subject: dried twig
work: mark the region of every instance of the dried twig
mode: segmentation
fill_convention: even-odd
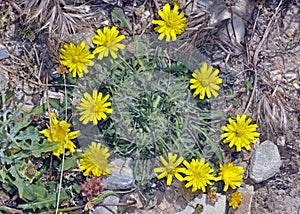
[[[20,14],[26,16],[25,24],[30,24],[34,22],[40,25],[40,30],[48,28],[49,33],[55,32],[59,33],[61,37],[66,35],[70,33],[75,33],[77,26],[87,26],[87,20],[95,16],[95,14],[87,11],[86,5],[82,4],[83,5],[76,6],[72,4],[68,4],[63,0],[42,0],[44,1],[36,0],[23,0],[16,6],[22,10]]]
[[[45,83],[37,82],[27,77],[22,75],[18,72],[7,68],[0,64],[0,68],[9,73],[13,75],[17,76],[26,81],[40,87],[45,87],[46,85]],[[64,85],[66,84],[47,84],[47,86],[53,87],[57,87],[66,86]],[[66,85],[67,87],[78,87],[80,86],[72,85]]]
[[[261,50],[261,49],[265,42],[270,32],[272,26],[276,20],[276,18],[280,10],[281,10],[282,0],[281,0],[276,8],[275,12],[272,17],[268,24],[266,29],[264,33],[262,38],[256,48],[253,57],[253,63],[254,79],[254,83],[252,92],[250,98],[246,107],[244,111],[244,113],[247,112],[252,102],[257,85],[257,70],[258,56]],[[255,30],[254,28],[253,30]]]

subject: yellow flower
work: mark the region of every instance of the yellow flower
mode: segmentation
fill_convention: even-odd
[[[192,192],[194,192],[200,189],[204,192],[206,192],[206,188],[207,184],[211,185],[210,179],[211,180],[215,180],[215,178],[212,173],[215,171],[210,167],[208,163],[205,163],[205,159],[201,157],[200,163],[198,159],[193,159],[189,164],[185,159],[183,163],[185,165],[187,169],[185,170],[186,178],[185,176],[183,180],[188,181],[188,183],[184,187],[188,188],[192,186]]]
[[[99,61],[103,59],[103,57],[106,57],[110,54],[116,60],[117,56],[116,52],[120,49],[124,49],[126,45],[120,44],[118,43],[124,39],[125,39],[125,36],[123,35],[118,36],[119,32],[115,26],[114,25],[111,29],[107,27],[104,27],[103,30],[98,29],[96,34],[99,34],[92,37],[92,42],[97,45],[100,45],[92,52],[95,54],[99,53],[98,57]]]
[[[232,194],[229,201],[229,205],[234,209],[238,208],[240,204],[241,203],[243,198],[240,192],[236,192],[232,193]]]
[[[246,116],[244,113],[242,116],[238,115],[237,114],[236,121],[235,121],[230,118],[228,120],[229,124],[226,125],[221,128],[226,132],[221,135],[222,138],[224,138],[223,142],[225,143],[229,143],[230,148],[235,145],[236,147],[236,151],[241,151],[241,148],[245,147],[247,149],[245,150],[250,150],[250,143],[254,143],[255,145],[256,141],[255,138],[260,136],[260,135],[256,130],[258,126],[256,125],[258,124],[250,124],[252,121],[251,117],[246,120]]]
[[[53,155],[59,156],[64,153],[64,148],[69,149],[71,153],[74,153],[76,147],[74,143],[70,140],[77,138],[80,134],[80,131],[76,131],[70,132],[70,127],[71,125],[65,121],[58,121],[56,117],[55,113],[51,113],[52,131],[50,130],[50,126],[47,124],[48,129],[47,129],[40,131],[40,133],[46,136],[48,140],[48,141],[58,143],[60,144],[59,148],[53,151]]]
[[[154,172],[158,173],[162,173],[156,177],[158,177],[158,179],[163,179],[161,178],[167,177],[167,184],[168,186],[171,185],[173,177],[174,176],[180,181],[184,180],[183,179],[183,178],[179,173],[185,172],[183,171],[186,169],[178,167],[182,162],[184,160],[183,157],[179,157],[177,161],[177,154],[175,154],[173,155],[170,151],[168,154],[168,162],[161,156],[160,155],[160,159],[164,167],[159,167],[154,169]]]
[[[72,41],[69,46],[67,44],[63,46],[64,47],[60,49],[61,54],[60,55],[60,64],[65,66],[68,67],[70,72],[72,72],[72,76],[74,77],[78,76],[81,77],[83,76],[82,72],[87,73],[88,73],[86,66],[93,66],[94,62],[90,60],[94,58],[94,55],[89,52],[90,47],[89,46],[85,47],[85,42],[83,41],[82,40],[81,44],[75,45]]]
[[[79,113],[81,116],[79,120],[85,125],[86,124],[90,121],[93,121],[94,126],[95,125],[102,119],[106,119],[107,117],[106,113],[112,113],[113,110],[110,108],[111,104],[111,102],[106,102],[109,98],[109,97],[108,93],[105,97],[102,98],[103,94],[94,89],[92,95],[92,97],[89,93],[85,92],[83,98],[81,98],[81,104],[76,108],[83,111]]]
[[[166,35],[166,42],[170,41],[170,36],[174,42],[176,39],[176,35],[180,35],[187,26],[186,21],[186,19],[183,12],[179,13],[178,8],[179,10],[179,6],[177,5],[174,6],[173,10],[171,10],[170,6],[171,5],[167,4],[163,6],[163,10],[159,10],[158,13],[162,20],[153,20],[151,24],[155,24],[159,25],[153,29],[160,34],[158,38],[160,40],[162,40]]]
[[[102,175],[107,176],[112,173],[108,168],[112,168],[112,165],[108,163],[108,159],[110,155],[107,148],[101,148],[101,144],[100,143],[96,144],[95,142],[92,142],[88,149],[87,149],[81,157],[80,161],[81,167],[80,165],[80,170],[85,171],[83,174],[84,176],[88,176],[90,172],[95,176],[100,176]]]
[[[233,189],[236,189],[236,187],[240,187],[242,183],[243,176],[244,170],[242,166],[233,166],[235,165],[231,162],[227,163],[222,166],[222,164],[220,164],[220,169],[219,176],[215,179],[218,180],[223,180],[225,184],[223,191],[227,191],[229,186]]]
[[[199,99],[204,99],[205,95],[206,94],[208,98],[212,98],[212,94],[215,97],[219,96],[217,91],[221,88],[218,84],[222,83],[222,79],[218,77],[219,71],[217,68],[214,72],[212,72],[213,68],[211,65],[208,69],[207,63],[202,63],[202,65],[200,69],[200,71],[196,69],[192,75],[193,78],[190,79],[190,83],[191,83],[190,87],[191,91],[192,89],[196,89],[193,94],[194,98],[195,97],[199,94]]]

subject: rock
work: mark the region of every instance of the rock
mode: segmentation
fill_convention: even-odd
[[[213,204],[207,200],[207,194],[203,194],[201,198],[196,197],[192,202],[191,200],[190,204],[193,206],[188,205],[183,211],[175,213],[177,214],[181,214],[196,213],[194,208],[192,206],[196,207],[202,205],[203,207],[201,214],[225,214],[226,212],[226,197],[225,195],[217,194],[218,198],[218,201]]]
[[[251,214],[251,205],[253,197],[255,193],[254,191],[254,187],[250,185],[246,185],[246,186],[239,188],[238,190],[242,195],[243,199],[237,210],[233,213],[238,214]]]
[[[279,152],[277,146],[272,142],[268,140],[262,143],[262,144],[258,146],[254,152],[250,162],[249,173],[250,178],[255,182],[258,183],[268,179],[269,178],[273,176],[278,172],[279,172],[281,165],[281,161]]]
[[[229,21],[228,24],[227,29],[224,29],[221,35],[226,39],[229,38],[233,41],[237,42],[238,43],[242,42],[244,40],[245,32],[245,27],[242,18],[236,15],[232,15],[232,14],[230,11],[226,10],[221,14],[221,18],[218,18],[222,20],[228,19],[232,19],[232,21]]]
[[[98,208],[97,206],[93,212],[89,212],[92,214],[114,214],[118,213],[118,206],[98,206]],[[118,204],[119,202],[119,197],[118,197],[114,195],[109,195],[111,196],[106,197],[103,202],[104,205],[106,204],[111,205]],[[105,192],[102,193],[105,194]]]
[[[227,29],[224,29],[220,36],[224,38],[222,39],[228,40],[228,38],[233,42],[239,44],[244,41],[245,31],[245,24],[243,19],[247,19],[251,13],[252,9],[254,8],[250,5],[248,0],[241,0],[236,2],[235,6],[228,7],[224,7],[220,1],[219,6],[215,6],[219,4],[217,2],[215,5],[215,1],[208,7],[211,14],[211,18],[210,23],[213,24],[219,23],[224,20],[229,19],[230,19],[227,25]]]
[[[1,44],[0,45],[0,60],[5,59],[9,57],[9,54],[6,48],[6,47]]]
[[[103,179],[103,180],[105,184],[104,188],[106,189],[113,190],[124,190],[133,188],[135,181],[133,174],[133,171],[131,167],[132,165],[132,159],[128,158],[129,159],[123,159],[119,158],[111,162],[111,164],[115,167],[111,168],[112,174],[109,176]]]
[[[9,82],[9,80],[7,72],[4,71],[0,69],[0,86],[1,90],[5,90],[8,82]]]

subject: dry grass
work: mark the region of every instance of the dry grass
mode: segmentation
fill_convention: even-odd
[[[90,9],[86,4],[76,5],[77,1],[73,1],[73,4],[67,3],[63,0],[22,0],[19,4],[21,11],[21,15],[25,17],[25,25],[28,25],[34,23],[38,25],[40,30],[48,28],[49,33],[58,33],[62,37],[66,35],[75,33],[79,27],[81,28],[87,26],[88,22],[86,22],[94,16],[93,12],[89,12]]]

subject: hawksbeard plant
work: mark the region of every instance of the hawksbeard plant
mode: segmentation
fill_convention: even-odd
[[[186,17],[177,5],[166,4],[158,13],[159,19],[153,21],[155,31],[159,33],[158,39],[141,35],[130,40],[120,28],[106,26],[97,30],[91,41],[95,46],[94,48],[87,46],[85,40],[76,44],[71,41],[60,49],[60,66],[67,72],[63,74],[65,97],[64,106],[49,100],[40,113],[47,112],[46,125],[39,125],[38,130],[29,128],[29,124],[18,125],[14,128],[9,127],[7,120],[3,122],[6,128],[0,128],[2,134],[7,133],[11,136],[24,135],[16,140],[6,139],[3,145],[10,145],[10,151],[1,146],[1,151],[8,155],[8,159],[0,158],[3,167],[1,175],[5,175],[4,187],[8,190],[16,187],[21,199],[34,205],[30,208],[25,202],[24,209],[38,210],[47,207],[59,207],[61,201],[70,195],[61,187],[68,184],[63,175],[65,169],[77,169],[82,177],[91,183],[86,182],[72,191],[82,192],[85,202],[90,201],[101,193],[103,189],[102,177],[110,176],[112,172],[111,156],[122,156],[134,158],[135,178],[142,193],[146,194],[146,184],[156,175],[158,180],[165,182],[169,186],[173,184],[175,179],[184,183],[184,187],[192,192],[209,192],[213,187],[224,194],[229,190],[243,186],[244,168],[231,162],[224,163],[224,159],[220,144],[215,140],[219,130],[225,131],[221,135],[223,142],[231,148],[235,145],[236,151],[249,150],[260,135],[251,119],[245,115],[229,118],[227,125],[220,127],[213,121],[222,121],[223,113],[218,109],[212,109],[212,103],[222,97],[222,84],[221,71],[204,61],[192,56],[187,59],[180,51],[180,42],[172,44],[188,26]],[[42,180],[39,176],[46,172],[43,167],[33,167],[32,161],[42,157],[46,158],[54,154],[54,166],[58,166],[61,172],[58,187],[50,182],[40,193],[52,202],[43,206],[35,193],[39,191],[38,186],[42,184]],[[243,198],[232,192],[229,204],[236,209]],[[34,184],[27,195],[22,187],[17,187],[17,183]],[[27,160],[14,167],[10,165],[15,157]],[[68,97],[70,93],[67,82],[77,85],[72,90],[72,98]],[[49,189],[58,189],[58,200],[54,197],[57,193],[49,193]],[[7,185],[8,181],[14,181],[13,185]],[[32,169],[31,174],[27,172],[28,168]],[[184,63],[191,60],[195,63]],[[32,133],[33,139],[28,138]],[[45,152],[49,156],[43,156]]]

